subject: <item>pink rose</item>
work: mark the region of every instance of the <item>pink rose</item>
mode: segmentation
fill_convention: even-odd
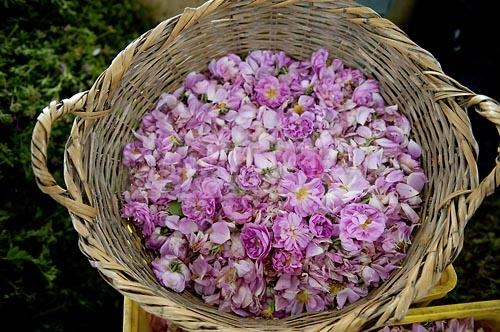
[[[309,229],[312,234],[319,239],[329,239],[333,236],[337,236],[339,231],[338,224],[334,226],[330,220],[321,214],[314,214],[309,220]]]
[[[340,232],[342,237],[350,238],[361,241],[373,242],[379,238],[385,230],[385,226],[387,219],[386,215],[381,212],[377,209],[367,204],[357,203],[352,203],[342,209],[340,219]]]
[[[282,273],[295,273],[300,272],[302,268],[303,254],[299,251],[295,250],[291,251],[283,250],[277,250],[274,254],[272,260],[272,265],[275,270]]]
[[[248,197],[244,196],[229,195],[224,198],[225,199],[221,202],[224,213],[228,219],[233,221],[238,224],[242,224],[250,221],[253,212],[251,202]]]
[[[253,224],[246,224],[243,228],[240,237],[246,252],[249,257],[256,260],[260,260],[266,257],[270,250],[271,246],[271,240],[269,232],[265,226],[251,223]]]
[[[304,150],[298,155],[297,160],[297,167],[305,173],[309,178],[314,177],[320,176],[324,170],[321,157],[317,153],[312,150]]]

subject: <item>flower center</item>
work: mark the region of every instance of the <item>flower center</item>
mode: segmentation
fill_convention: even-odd
[[[308,188],[305,187],[301,187],[296,191],[295,195],[297,200],[301,201],[306,199],[308,197],[309,193],[309,192]]]
[[[172,272],[179,273],[181,271],[181,267],[180,262],[174,261],[170,263],[169,267]]]
[[[181,171],[180,176],[182,181],[186,181],[188,179],[187,172],[187,171],[184,167]]]
[[[372,222],[373,221],[369,218],[367,218],[364,223],[363,222],[360,226],[363,230],[367,230],[369,226]]]
[[[336,281],[331,281],[329,284],[329,292],[333,295],[334,295],[341,291],[345,288],[343,283]]]
[[[288,235],[291,239],[296,240],[298,236],[299,232],[299,230],[297,226],[294,225],[290,227],[288,231]]]
[[[261,247],[261,241],[259,239],[255,238],[253,240],[252,238],[252,243],[254,247],[259,248]]]
[[[237,277],[237,272],[235,268],[230,268],[227,275],[227,282],[230,283],[234,283],[236,281]]]
[[[275,99],[278,95],[278,94],[277,90],[273,88],[270,88],[266,90],[265,94],[267,98],[267,99],[271,100]]]
[[[310,293],[306,290],[300,290],[296,296],[297,301],[301,303],[307,303],[309,301],[310,297]]]
[[[304,111],[304,106],[300,104],[297,103],[293,108],[293,111],[298,114],[302,114]]]

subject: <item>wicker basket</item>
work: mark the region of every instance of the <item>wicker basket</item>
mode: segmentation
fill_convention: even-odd
[[[405,34],[389,21],[381,18],[373,11],[349,1],[319,0],[211,0],[197,9],[186,9],[183,14],[163,22],[134,41],[116,57],[110,66],[97,80],[91,89],[59,102],[52,102],[39,117],[32,137],[32,160],[35,175],[40,188],[69,210],[75,228],[79,234],[79,247],[104,279],[124,295],[137,302],[147,311],[170,320],[187,329],[236,330],[245,329],[264,330],[353,331],[361,329],[367,322],[379,326],[390,318],[404,318],[410,304],[424,297],[439,280],[441,273],[461,251],[465,224],[485,197],[493,192],[500,180],[499,160],[494,170],[480,183],[476,164],[478,148],[473,136],[467,110],[471,108],[500,127],[500,107],[494,100],[475,94],[444,74],[433,56],[409,40]],[[422,222],[403,266],[385,283],[366,298],[341,310],[299,315],[279,320],[257,320],[220,312],[189,293],[177,294],[160,286],[148,265],[153,256],[144,247],[133,227],[120,218],[120,194],[127,186],[127,172],[121,162],[122,147],[133,139],[132,130],[136,128],[142,116],[155,105],[161,92],[176,89],[189,71],[205,69],[209,60],[230,52],[243,53],[253,49],[280,49],[297,58],[304,58],[320,47],[326,47],[333,56],[343,59],[347,65],[358,67],[367,75],[380,81],[384,99],[391,104],[397,104],[413,125],[413,138],[424,147],[423,165],[430,179],[423,196]],[[64,170],[66,189],[59,186],[47,169],[47,147],[53,122],[70,113],[77,115],[66,148]]]
[[[151,314],[147,313],[136,303],[125,297],[123,305],[123,332],[152,332],[151,321]],[[456,286],[457,280],[456,273],[452,265],[449,265],[442,274],[441,279],[437,285],[433,288],[431,290],[427,296],[413,306],[420,307],[424,307],[429,305],[434,300],[443,298]],[[414,319],[419,318],[425,313],[429,312],[433,307],[431,307],[421,312],[422,308],[409,309],[407,316],[404,318],[405,322],[410,314]],[[418,315],[412,314],[415,310]],[[413,320],[408,322],[413,323]]]
[[[488,331],[500,331],[500,300],[492,300],[490,301],[474,302],[453,304],[449,305],[433,306],[421,308],[411,308],[403,319],[398,322],[394,321],[387,321],[388,325],[394,324],[404,325],[418,323],[423,323],[442,320],[472,318],[482,326],[490,328]],[[143,311],[137,303],[125,298],[123,308],[123,332],[152,332],[151,319],[151,315]]]

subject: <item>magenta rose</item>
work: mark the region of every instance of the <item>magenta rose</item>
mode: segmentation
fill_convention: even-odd
[[[277,250],[274,254],[272,260],[272,264],[274,269],[279,272],[284,273],[295,273],[300,272],[302,268],[303,254],[299,251],[295,250],[291,251],[283,250]]]
[[[340,232],[342,237],[355,239],[361,241],[373,242],[379,238],[384,231],[387,218],[382,212],[368,204],[357,203],[353,203],[344,207],[341,212],[340,221]]]
[[[244,196],[228,195],[222,202],[222,208],[227,218],[233,221],[238,224],[242,224],[247,222],[251,220],[252,214],[252,206],[248,197]]]
[[[165,255],[155,259],[151,264],[154,272],[156,276],[160,283],[176,292],[181,292],[185,289],[186,285],[191,279],[191,274],[189,268],[181,261],[177,257],[170,255]]]
[[[269,75],[263,78],[258,81],[255,87],[256,97],[257,101],[262,105],[268,106],[273,109],[279,108],[290,96],[290,91],[287,85],[279,81],[278,78]]]
[[[305,173],[309,177],[316,177],[322,174],[324,170],[322,160],[320,156],[315,152],[311,150],[304,150],[298,155],[297,160],[297,167]]]
[[[215,199],[206,197],[200,192],[193,192],[195,193],[188,194],[182,201],[181,205],[183,214],[190,219],[198,222],[206,220],[210,220],[215,214]]]
[[[322,214],[314,214],[309,220],[309,229],[312,234],[319,239],[328,239],[333,236],[338,235],[338,226],[337,231],[331,221]]]
[[[373,93],[379,93],[379,85],[377,81],[369,79],[364,82],[360,85],[354,90],[352,98],[355,103],[360,106],[370,106],[373,102]]]
[[[311,65],[315,73],[319,73],[322,68],[326,67],[327,60],[328,56],[328,51],[324,49],[319,49],[319,50],[313,53],[311,57]]]
[[[246,224],[243,228],[240,237],[246,252],[247,256],[251,258],[256,260],[260,260],[266,257],[270,250],[271,246],[271,241],[270,234],[268,230],[264,225],[252,224]]]
[[[313,120],[313,115],[312,117],[307,114],[300,115],[296,113],[292,113],[282,117],[281,124],[284,135],[292,140],[303,139],[310,136],[312,132],[314,127]]]
[[[261,175],[255,170],[254,166],[243,166],[240,170],[239,174],[236,179],[240,187],[245,190],[254,189],[259,187],[261,183]]]

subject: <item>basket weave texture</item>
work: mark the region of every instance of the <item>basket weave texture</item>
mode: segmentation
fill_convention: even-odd
[[[196,9],[186,9],[183,14],[163,22],[128,45],[99,77],[91,89],[59,102],[52,102],[39,116],[32,138],[32,161],[37,183],[42,190],[68,209],[74,226],[79,235],[80,249],[108,283],[124,295],[139,303],[146,311],[168,319],[189,330],[238,330],[251,329],[261,331],[304,330],[311,331],[355,331],[368,326],[380,326],[390,318],[402,319],[412,302],[419,301],[438,282],[442,272],[462,250],[464,226],[485,197],[493,192],[500,181],[499,160],[491,173],[479,183],[477,167],[478,147],[472,132],[468,111],[473,109],[500,128],[500,107],[496,101],[474,93],[443,73],[439,64],[432,55],[415,44],[397,27],[368,8],[360,6],[351,1],[330,0],[212,0]],[[121,162],[122,147],[130,141],[143,115],[154,107],[161,93],[178,88],[188,72],[204,70],[210,59],[220,57],[229,52],[244,53],[254,49],[282,50],[299,59],[305,58],[320,47],[327,48],[331,55],[342,59],[347,65],[357,67],[367,75],[380,81],[382,94],[388,104],[397,104],[412,124],[412,136],[423,148],[423,166],[430,180],[423,195],[424,203],[421,212],[421,223],[402,267],[366,298],[341,310],[299,315],[277,320],[257,320],[220,312],[189,293],[178,294],[161,287],[148,265],[154,256],[144,248],[135,229],[120,217],[120,194],[128,185],[127,172]],[[47,168],[47,148],[53,122],[70,113],[77,115],[66,148],[64,163],[65,189],[58,185]]]

